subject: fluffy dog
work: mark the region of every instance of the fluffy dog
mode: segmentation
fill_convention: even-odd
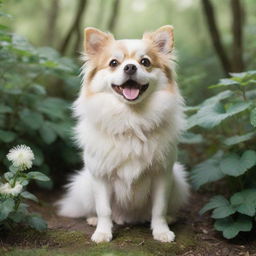
[[[74,113],[78,120],[75,131],[77,141],[83,152],[84,168],[73,176],[68,186],[67,193],[59,203],[59,215],[71,217],[86,217],[89,224],[97,226],[95,231],[91,238],[95,242],[106,242],[112,240],[112,222],[119,224],[151,221],[151,226],[154,239],[164,242],[172,242],[175,237],[174,233],[169,229],[168,224],[173,221],[178,210],[187,201],[189,190],[185,173],[182,166],[176,162],[177,148],[177,140],[184,126],[183,101],[175,80],[175,70],[173,40],[173,27],[168,25],[160,28],[154,32],[144,34],[142,40],[115,40],[112,34],[106,33],[94,28],[85,28],[84,55],[85,64],[82,68],[83,81],[79,97],[74,104]]]

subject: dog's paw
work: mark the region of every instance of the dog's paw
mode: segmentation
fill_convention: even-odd
[[[108,242],[112,240],[112,235],[111,233],[101,232],[95,231],[91,238],[91,240],[97,243],[106,242]]]
[[[91,226],[96,226],[97,224],[98,218],[96,217],[91,217],[86,219],[88,224]]]
[[[175,234],[172,231],[168,230],[169,231],[159,232],[153,232],[153,237],[154,239],[159,241],[162,242],[173,242],[175,238]]]

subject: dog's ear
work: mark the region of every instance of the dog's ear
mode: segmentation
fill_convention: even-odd
[[[84,51],[88,54],[95,54],[105,47],[109,41],[114,40],[114,36],[113,38],[112,34],[103,32],[97,29],[92,27],[87,27],[89,28],[85,28],[84,33],[85,38],[84,39]]]
[[[149,40],[153,41],[154,45],[158,48],[159,51],[165,54],[168,54],[173,48],[174,43],[173,26],[169,25],[167,25],[160,27],[160,28],[153,32],[148,32],[143,35],[143,39]]]

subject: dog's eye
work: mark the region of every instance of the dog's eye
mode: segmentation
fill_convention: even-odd
[[[110,67],[114,67],[118,66],[119,62],[115,59],[114,59],[110,61],[109,65]]]
[[[147,58],[142,58],[140,62],[140,63],[146,67],[149,67],[151,64],[150,60]]]

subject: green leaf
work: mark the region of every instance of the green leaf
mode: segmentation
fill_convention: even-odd
[[[239,102],[232,105],[226,110],[225,110],[224,106],[220,103],[218,103],[214,105],[210,105],[203,108],[199,110],[200,111],[196,114],[197,120],[197,125],[198,125],[204,128],[212,128],[218,125],[224,120],[247,109],[251,106],[251,102]]]
[[[252,125],[252,126],[256,127],[256,108],[255,108],[251,111],[250,116],[250,121]]]
[[[9,198],[5,200],[0,202],[0,221],[1,221],[5,220],[8,216],[14,209],[15,204],[13,199]]]
[[[32,200],[33,201],[38,202],[38,200],[36,196],[31,193],[27,191],[25,191],[21,193],[21,196],[26,199]]]
[[[236,154],[230,154],[222,159],[220,163],[220,167],[222,172],[230,176],[234,176],[236,177],[241,175],[245,173],[245,172],[256,164],[256,152],[251,150],[249,150],[244,152],[241,158]]]
[[[238,219],[233,219],[232,217],[216,220],[214,226],[216,230],[221,231],[223,232],[223,236],[228,239],[231,239],[237,236],[240,231],[245,231],[243,232],[250,231],[252,228],[252,220],[251,218],[247,216],[240,215],[236,218]]]
[[[9,106],[3,105],[5,104],[0,104],[0,112],[1,114],[8,113],[12,113],[12,108]]]
[[[217,85],[213,85],[208,88],[212,88],[225,87],[236,86],[236,87],[240,85],[237,81],[231,80],[233,79],[223,78],[225,79],[221,79],[219,83]]]
[[[249,140],[253,138],[255,135],[256,137],[256,132],[249,132],[251,133],[247,133],[243,135],[238,136],[240,135],[233,136],[224,140],[224,144],[228,146],[232,146]]]
[[[193,186],[196,189],[200,188],[203,185],[209,182],[217,181],[225,176],[221,170],[219,166],[219,163],[221,158],[223,154],[222,152],[219,152],[216,154],[211,158],[197,165],[192,169],[190,178]]]
[[[31,179],[33,179],[41,181],[48,181],[50,180],[49,177],[48,177],[44,174],[40,172],[31,172],[27,173],[27,176]]]
[[[15,174],[12,172],[5,172],[4,175],[4,177],[8,182],[12,180]]]
[[[211,217],[217,219],[224,218],[231,215],[236,212],[236,208],[231,205],[227,199],[222,196],[216,196],[212,198],[211,199],[200,211],[200,214],[202,214],[209,210],[210,210],[214,209]]]
[[[43,126],[44,121],[43,116],[40,114],[36,112],[34,112],[28,109],[25,109],[21,111],[20,110],[19,115],[20,117],[23,122],[29,127],[33,130],[36,130]]]
[[[56,132],[54,130],[49,123],[50,122],[45,122],[43,126],[40,128],[39,132],[41,136],[45,143],[50,144],[54,142],[56,140],[57,136]]]
[[[40,102],[38,102],[37,109],[42,113],[46,115],[50,118],[54,120],[58,119],[60,120],[64,120],[66,117],[65,111],[67,110],[69,106],[67,102],[61,99],[52,97],[49,97],[44,100]]]
[[[208,211],[216,208],[227,204],[228,202],[228,200],[224,197],[220,195],[219,195],[212,197],[207,204],[206,203],[202,209],[201,209],[199,213],[202,215],[203,214]]]
[[[3,141],[5,143],[9,143],[13,141],[16,137],[16,134],[12,132],[8,131],[0,130],[0,141]]]
[[[184,133],[180,139],[180,142],[186,144],[196,144],[201,143],[203,142],[203,138],[201,134],[196,134],[191,132],[188,132]]]
[[[231,198],[230,201],[233,206],[236,207],[237,211],[238,212],[242,214],[247,215],[252,217],[255,216],[256,212],[256,189],[247,189],[240,192],[235,193]]]
[[[46,95],[46,91],[44,87],[42,85],[36,84],[32,84],[34,85],[30,86],[30,90],[32,90],[32,92],[36,93],[38,95]]]
[[[26,220],[28,224],[30,227],[35,229],[39,231],[43,231],[47,229],[47,224],[40,216],[36,215],[32,215],[28,216]]]

